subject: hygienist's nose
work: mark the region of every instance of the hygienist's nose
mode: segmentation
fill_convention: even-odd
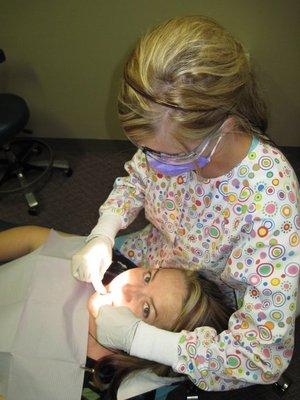
[[[127,302],[130,302],[139,298],[143,295],[143,289],[140,285],[125,284],[122,289],[124,298]]]

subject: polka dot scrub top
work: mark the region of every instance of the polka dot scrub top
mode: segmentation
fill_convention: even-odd
[[[189,376],[196,385],[205,390],[228,390],[259,383],[265,384],[277,381],[290,362],[293,350],[295,313],[298,286],[300,253],[299,238],[300,217],[299,212],[299,187],[294,171],[282,153],[269,144],[253,138],[251,146],[245,158],[226,175],[210,179],[201,179],[194,170],[175,177],[165,176],[151,169],[147,164],[144,154],[139,150],[125,166],[129,176],[116,179],[113,189],[107,200],[100,208],[100,215],[113,213],[121,216],[124,229],[132,222],[143,207],[150,224],[140,231],[123,237],[120,251],[136,264],[148,266],[175,267],[202,271],[218,282],[235,292],[238,304],[229,321],[228,329],[218,334],[212,327],[200,327],[191,332],[183,331],[178,346],[178,358],[174,370]]]

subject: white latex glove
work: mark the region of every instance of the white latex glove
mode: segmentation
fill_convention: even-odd
[[[128,307],[114,307],[110,305],[105,305],[100,307],[96,320],[97,330],[97,339],[103,346],[116,349],[122,350],[130,354],[131,345],[137,328],[141,320],[134,315]]]
[[[87,306],[89,312],[95,319],[98,315],[100,307],[106,305],[111,305],[112,303],[112,293],[102,294],[96,292],[89,298]]]
[[[105,305],[100,307],[96,320],[97,330],[97,339],[103,346],[116,349],[123,350],[131,355],[171,366],[175,366],[177,359],[177,349],[181,334],[167,331],[155,327],[146,323],[137,317],[126,307],[114,307],[109,305]]]
[[[103,235],[99,235],[90,241],[79,251],[72,256],[72,273],[74,277],[82,281],[91,282],[97,292],[104,293],[106,292],[106,290],[101,282],[105,273],[112,261],[112,252],[113,242],[107,237]]]
[[[103,213],[99,219],[98,222],[87,239],[87,244],[72,257],[72,273],[74,277],[80,280],[92,283],[96,291],[100,293],[106,293],[106,291],[101,281],[102,281],[104,274],[112,262],[112,249],[114,244],[114,240],[117,233],[121,228],[122,222],[120,216],[109,213]]]

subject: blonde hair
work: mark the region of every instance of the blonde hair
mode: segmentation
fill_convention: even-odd
[[[186,295],[184,299],[181,312],[170,330],[174,332],[181,332],[182,330],[193,331],[196,327],[209,326],[215,329],[219,333],[228,328],[229,317],[234,311],[225,304],[220,291],[216,284],[199,276],[199,272],[181,270],[186,288]],[[95,385],[101,390],[109,388],[109,398],[113,400],[116,399],[117,391],[120,384],[128,375],[141,370],[150,370],[159,376],[169,377],[180,376],[172,370],[172,368],[158,363],[131,356],[121,352],[115,352],[115,354],[107,356],[99,360],[95,368],[94,381]],[[112,375],[112,371],[114,372],[108,385],[106,381],[107,375]]]
[[[208,134],[230,115],[235,116],[235,129],[264,136],[267,126],[266,107],[258,92],[256,81],[244,48],[229,32],[212,19],[201,16],[187,16],[172,19],[156,27],[141,38],[124,66],[124,74],[118,99],[119,117],[126,135],[134,142],[138,142],[144,138],[155,135],[160,125],[167,123],[171,127],[172,135],[180,140],[205,138]]]

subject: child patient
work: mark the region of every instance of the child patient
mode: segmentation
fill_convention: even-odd
[[[104,296],[95,292],[88,298],[87,307],[89,313],[88,322],[87,364],[90,368],[84,379],[84,385],[90,386],[91,381],[98,392],[107,391],[111,399],[117,398],[117,392],[121,383],[127,376],[136,371],[145,370],[151,371],[162,377],[172,377],[179,376],[169,367],[133,357],[121,352],[105,348],[96,341],[96,328],[95,319],[98,315],[99,307],[104,304],[127,307],[138,317],[150,324],[170,331],[179,332],[183,330],[192,330],[198,327],[208,325],[213,327],[219,332],[226,329],[229,317],[233,310],[226,306],[216,285],[211,282],[199,277],[199,273],[171,268],[149,269],[133,266],[131,262],[119,254],[115,253],[112,266],[104,278],[108,294]],[[33,252],[48,242],[50,229],[33,226],[27,226],[10,229],[0,233],[0,262],[12,260]],[[61,233],[56,238],[58,248],[62,246],[67,246],[69,235]],[[78,282],[78,285],[86,285],[92,293],[92,285]],[[63,286],[65,282],[58,282]]]

